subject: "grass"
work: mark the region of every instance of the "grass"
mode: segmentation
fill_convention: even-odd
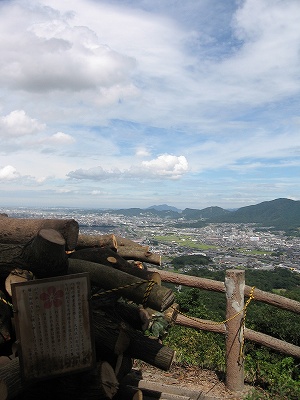
[[[179,237],[175,235],[167,235],[163,236],[155,236],[155,238],[154,239],[161,242],[165,242],[170,243],[174,242],[179,245],[187,247],[194,249],[200,250],[217,249],[217,247],[212,245],[207,245],[203,243],[196,242],[188,235],[182,235]]]
[[[258,250],[250,249],[252,250],[242,248],[238,248],[235,250],[244,254],[251,255],[270,255],[273,253],[270,251],[262,250]]]

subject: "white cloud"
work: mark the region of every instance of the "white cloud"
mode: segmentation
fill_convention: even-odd
[[[116,169],[112,170],[106,170],[104,169],[100,166],[96,167],[95,167],[88,169],[79,169],[68,173],[67,176],[74,179],[85,180],[85,179],[98,180],[103,180],[112,178],[115,179],[120,178],[122,174],[122,172]]]
[[[136,149],[136,153],[135,153],[137,157],[146,157],[150,155],[150,154],[149,150],[143,147],[140,147]]]
[[[166,154],[159,156],[155,159],[148,161],[143,161],[140,165],[132,166],[130,168],[122,170],[116,168],[112,170],[105,170],[100,166],[87,169],[79,169],[68,173],[67,176],[74,179],[85,180],[85,179],[96,180],[101,180],[112,179],[117,180],[121,178],[134,179],[138,178],[149,179],[178,179],[186,173],[188,172],[188,162],[184,156],[176,156]]]
[[[155,159],[148,161],[143,161],[142,166],[152,174],[156,176],[163,176],[168,177],[172,179],[176,179],[179,178],[187,172],[188,172],[188,162],[184,156],[176,156],[168,154],[164,154],[159,156]]]
[[[7,115],[0,117],[0,136],[7,136],[7,137],[11,136],[16,137],[35,134],[45,129],[45,125],[40,123],[35,119],[30,117],[26,114],[24,110],[14,110]]]
[[[21,176],[20,175],[14,167],[10,165],[7,165],[7,166],[0,168],[0,181],[8,181],[17,179]]]
[[[46,143],[62,145],[67,145],[71,144],[75,142],[75,140],[71,135],[63,133],[64,132],[58,132],[44,140],[48,142]]]
[[[0,29],[3,38],[0,42],[0,50],[5,56],[0,64],[0,82],[3,86],[16,90],[20,89],[30,92],[69,91],[74,92],[93,89],[108,88],[118,85],[126,85],[135,65],[135,60],[114,50],[99,41],[98,34],[86,26],[74,25],[73,17],[74,13],[62,13],[58,11],[59,5],[52,9],[47,6],[36,6],[28,7],[21,3],[15,3],[14,7],[2,7],[12,21],[1,24]]]
[[[92,192],[91,190],[91,195],[94,196],[98,196],[106,193],[100,190],[93,190]]]
[[[16,168],[11,165],[7,165],[1,168],[0,169],[0,181],[4,183],[5,182],[13,182],[18,184],[18,186],[23,185],[25,186],[40,185],[46,182],[49,178],[49,177],[42,176],[38,177],[30,175],[21,174]]]
[[[300,35],[299,27],[300,2],[292,0],[288,1],[248,0],[241,3],[241,7],[236,12],[233,19],[233,33],[239,41],[234,52],[222,62],[215,66],[218,76],[217,80],[222,90],[220,97],[226,96],[230,101],[242,101],[251,104],[263,104],[270,101],[275,101],[298,92],[300,88],[300,83],[298,74],[300,59],[299,47]],[[230,94],[234,97],[230,100]]]

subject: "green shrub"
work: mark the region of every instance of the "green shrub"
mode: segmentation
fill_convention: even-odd
[[[218,340],[218,335],[208,332],[200,331],[176,325],[171,327],[166,338],[164,340],[164,344],[167,345],[176,351],[176,361],[182,364],[193,365],[197,365],[201,368],[203,368],[220,371],[225,371],[225,349],[224,338],[222,337]]]
[[[246,379],[256,386],[256,389],[246,399],[251,400],[260,399],[285,400],[296,400],[300,399],[300,395],[299,366],[292,357],[286,357],[273,353],[265,348],[253,351],[246,355],[245,369]]]

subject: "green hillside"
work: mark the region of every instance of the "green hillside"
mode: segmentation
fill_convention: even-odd
[[[231,213],[231,212],[220,207],[212,206],[213,207],[208,207],[200,210],[187,208],[183,210],[181,214],[183,218],[190,219],[209,219],[216,218],[222,216],[226,216]]]
[[[191,226],[196,223],[195,227],[198,226],[203,226],[203,224],[212,222],[219,223],[256,223],[265,227],[274,227],[275,229],[290,230],[295,234],[299,234],[298,227],[300,227],[300,201],[283,198],[267,201],[254,205],[242,207],[234,211],[230,211],[216,206],[209,207],[202,209],[195,209],[187,208],[180,212],[175,211],[169,207],[169,209],[160,210],[153,208],[144,209],[138,208],[134,208],[115,210],[110,210],[109,213],[120,214],[127,216],[160,216],[158,217],[178,220],[181,225],[187,224]]]
[[[246,206],[222,216],[211,219],[211,221],[218,222],[241,223],[257,223],[266,226],[273,226],[277,228],[285,229],[300,226],[300,201],[296,201],[283,198],[273,200],[260,203],[256,205]]]

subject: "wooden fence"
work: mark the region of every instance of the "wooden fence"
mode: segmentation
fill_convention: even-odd
[[[265,334],[245,328],[244,319],[249,301],[253,298],[257,301],[263,302],[285,310],[300,314],[300,302],[286,298],[282,296],[270,293],[245,285],[245,271],[232,269],[226,271],[225,282],[218,281],[175,273],[162,270],[156,270],[161,276],[162,281],[180,285],[212,291],[222,292],[226,294],[226,321],[220,324],[212,321],[195,318],[190,318],[179,313],[176,318],[176,324],[196,329],[209,331],[224,334],[226,338],[226,387],[233,393],[243,392],[244,388],[244,368],[243,349],[244,339],[252,341],[282,353],[298,358],[300,358],[300,347]],[[245,297],[248,298],[245,304]]]

